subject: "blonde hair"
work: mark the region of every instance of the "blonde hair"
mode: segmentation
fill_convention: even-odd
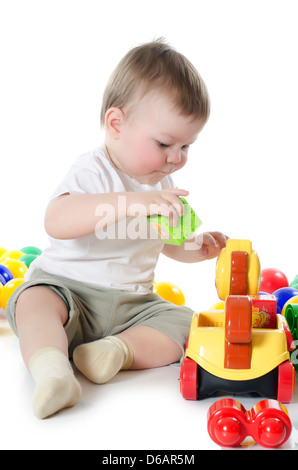
[[[198,72],[189,60],[183,55],[175,50],[161,39],[135,47],[126,54],[120,62],[112,74],[108,82],[103,96],[101,112],[101,125],[104,126],[106,111],[112,107],[117,107],[121,108],[131,103],[133,98],[137,92],[141,90],[143,96],[148,92],[156,89],[169,92],[173,95],[173,99],[175,104],[182,114],[207,121],[210,111],[210,104],[208,92],[205,84]]]

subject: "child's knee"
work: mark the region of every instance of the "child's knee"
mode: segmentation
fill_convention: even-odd
[[[21,292],[16,302],[15,313],[16,323],[22,317],[27,317],[27,315],[33,315],[35,314],[42,315],[48,312],[54,315],[55,311],[60,317],[62,322],[65,323],[68,317],[68,311],[65,303],[59,295],[47,287],[38,285],[29,287]]]

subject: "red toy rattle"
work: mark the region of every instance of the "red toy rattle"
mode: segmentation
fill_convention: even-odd
[[[221,446],[232,447],[239,445],[247,436],[252,436],[257,443],[265,447],[272,448],[279,447],[287,441],[291,434],[292,426],[286,409],[284,405],[277,401],[272,399],[266,399],[259,402],[248,411],[244,407],[241,403],[233,399],[226,398],[217,401],[208,409],[208,431],[210,436],[214,442]]]

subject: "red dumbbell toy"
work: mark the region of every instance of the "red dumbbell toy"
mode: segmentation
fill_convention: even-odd
[[[226,398],[217,401],[208,409],[208,431],[210,436],[214,442],[221,446],[232,447],[239,445],[248,436],[252,436],[255,441],[262,446],[269,448],[273,448],[278,447],[285,443],[291,435],[292,427],[287,411],[284,405],[277,401],[272,399],[266,399],[261,401],[254,405],[250,411],[247,411],[241,403],[233,399]]]

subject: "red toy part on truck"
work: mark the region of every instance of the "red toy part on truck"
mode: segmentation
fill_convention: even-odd
[[[250,369],[251,351],[251,341],[252,319],[252,305],[250,297],[245,295],[238,295],[236,296],[229,296],[226,301],[225,339],[225,356],[224,367],[231,369]]]
[[[252,326],[260,328],[276,328],[276,320],[277,304],[276,299],[273,295],[269,295],[260,294],[251,296],[253,309],[257,309],[259,318],[259,321],[256,325],[254,320]]]

